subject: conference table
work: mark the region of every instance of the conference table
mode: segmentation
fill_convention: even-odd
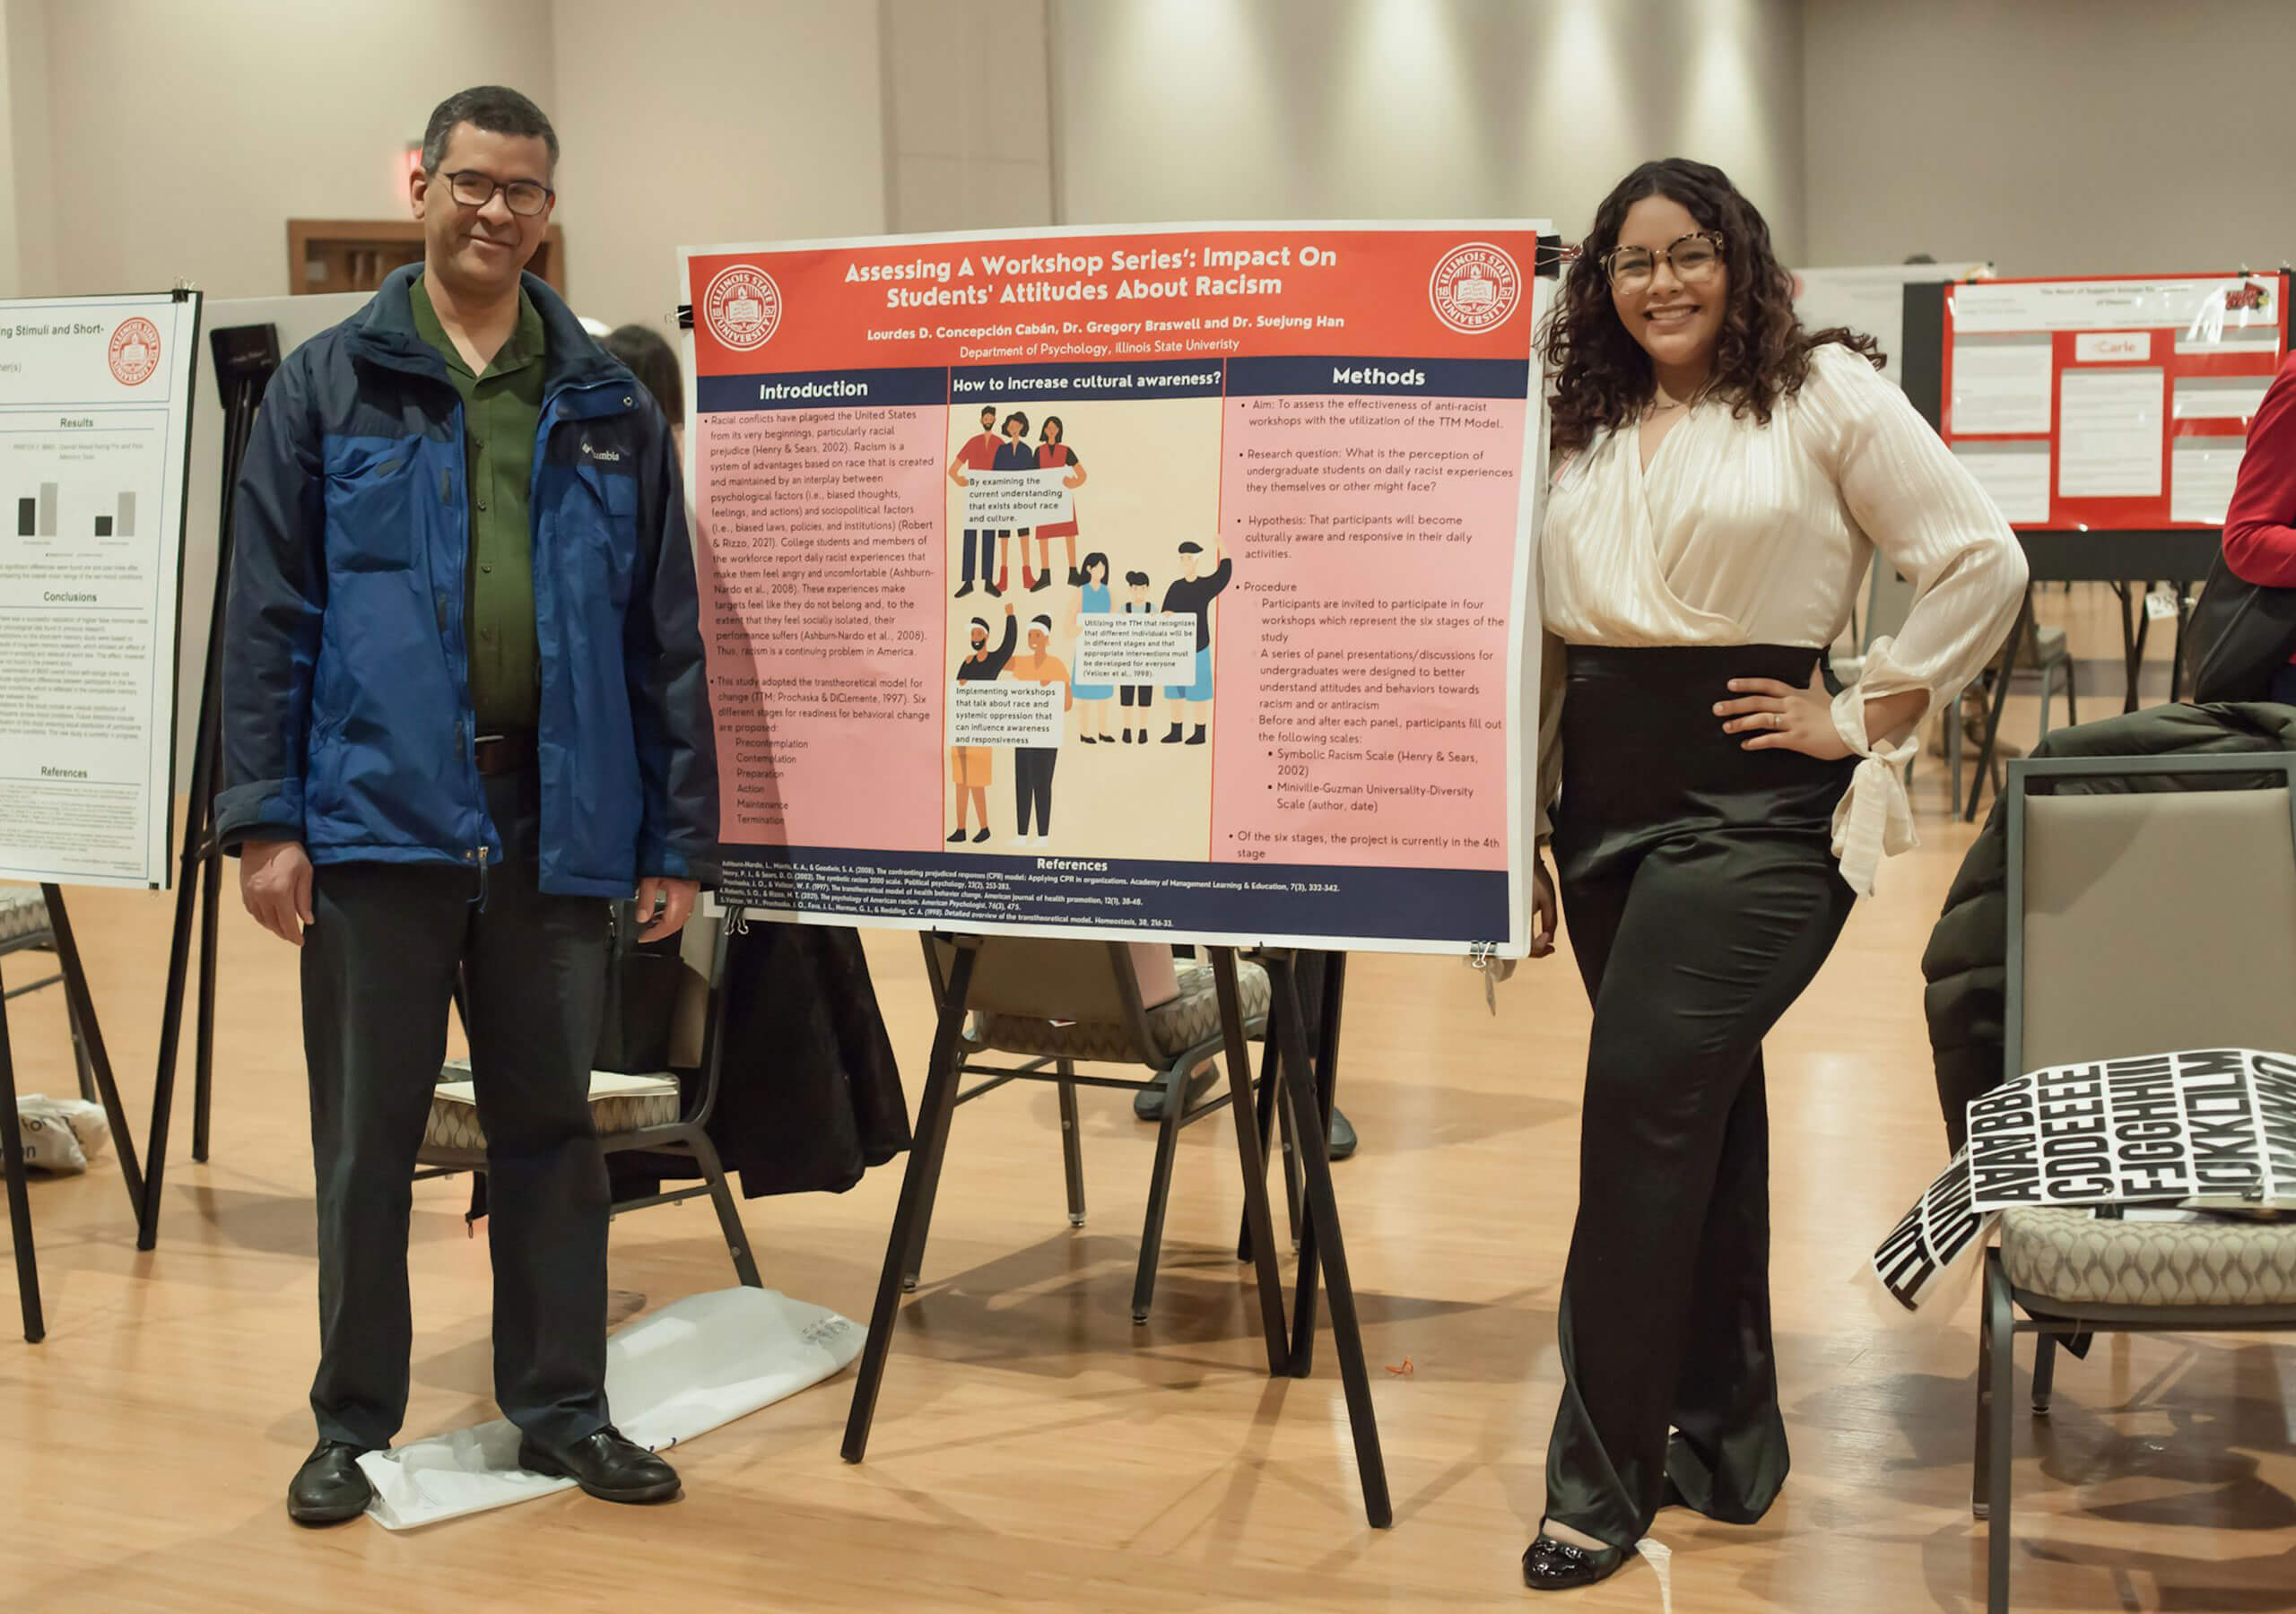
[[[2124,712],[2138,709],[2140,678],[2152,614],[2136,601],[2135,588],[2164,582],[2175,589],[2177,628],[2170,665],[2170,700],[2180,699],[2186,631],[2192,585],[2206,576],[2222,545],[2220,528],[2184,528],[2127,531],[2025,530],[2017,534],[2033,582],[2104,582],[2113,586],[2121,602],[2126,681]],[[1999,728],[2023,630],[2024,613],[2013,622],[1999,664],[2004,674],[1996,678],[1976,769],[1962,812],[1964,821],[1975,821],[1979,799],[1993,766]]]

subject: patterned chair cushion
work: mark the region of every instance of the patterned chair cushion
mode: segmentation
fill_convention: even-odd
[[[591,1109],[599,1134],[607,1135],[647,1126],[674,1124],[681,1116],[677,1079],[672,1074],[637,1076],[594,1071],[591,1079]],[[423,1150],[483,1152],[486,1147],[467,1061],[454,1061],[443,1069],[426,1126]]]
[[[2296,1224],[2214,1220],[2164,1222],[2099,1219],[2083,1209],[2048,1207],[2008,1210],[2003,1217],[2000,1243],[2005,1271],[2013,1286],[2031,1293],[2068,1302],[2126,1306],[2285,1306],[2296,1303]]]
[[[43,893],[38,887],[0,887],[0,947],[48,931],[49,921]]]
[[[990,1014],[975,1016],[970,1039],[973,1046],[1035,1057],[1066,1058],[1080,1061],[1163,1065],[1190,1048],[1218,1039],[1220,1019],[1214,976],[1208,963],[1198,961],[1178,971],[1178,996],[1145,1012],[1148,1028],[1155,1046],[1145,1052],[1135,1046],[1127,1026],[1104,1021],[1055,1022],[1024,1017]],[[1237,977],[1245,1021],[1265,1020],[1271,1001],[1270,981],[1263,966],[1239,960]]]

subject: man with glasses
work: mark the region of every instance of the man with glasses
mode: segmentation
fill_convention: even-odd
[[[406,1410],[411,1325],[405,1260],[413,1172],[444,1057],[449,1001],[459,984],[489,1162],[496,1400],[521,1433],[519,1463],[613,1502],[664,1501],[679,1491],[674,1470],[613,1428],[604,1393],[608,1183],[587,1099],[613,901],[636,894],[650,941],[680,929],[715,858],[716,776],[692,565],[670,433],[657,404],[526,266],[549,228],[558,140],[544,113],[516,91],[487,86],[452,96],[431,115],[410,200],[424,231],[425,260],[394,273],[367,308],[291,355],[267,391],[239,483],[225,678],[222,841],[240,855],[243,898],[260,923],[300,948],[317,1196],[321,1361],[310,1396],[320,1440],[289,1488],[290,1516],[313,1525],[354,1517],[371,1497],[360,1457],[388,1447]]]

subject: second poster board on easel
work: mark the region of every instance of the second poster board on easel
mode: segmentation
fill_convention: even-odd
[[[6,565],[0,567],[0,880],[160,889],[170,881],[176,663],[187,433],[202,307],[197,291],[0,301],[0,409]]]

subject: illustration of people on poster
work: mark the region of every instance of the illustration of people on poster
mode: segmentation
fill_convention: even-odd
[[[1483,942],[1520,951],[1530,840],[1526,755],[1536,731],[1528,538],[1543,475],[1544,425],[1531,336],[1542,303],[1535,225],[1201,227],[692,248],[684,253],[695,337],[689,457],[722,778],[727,898],[822,921],[1462,950]]]

